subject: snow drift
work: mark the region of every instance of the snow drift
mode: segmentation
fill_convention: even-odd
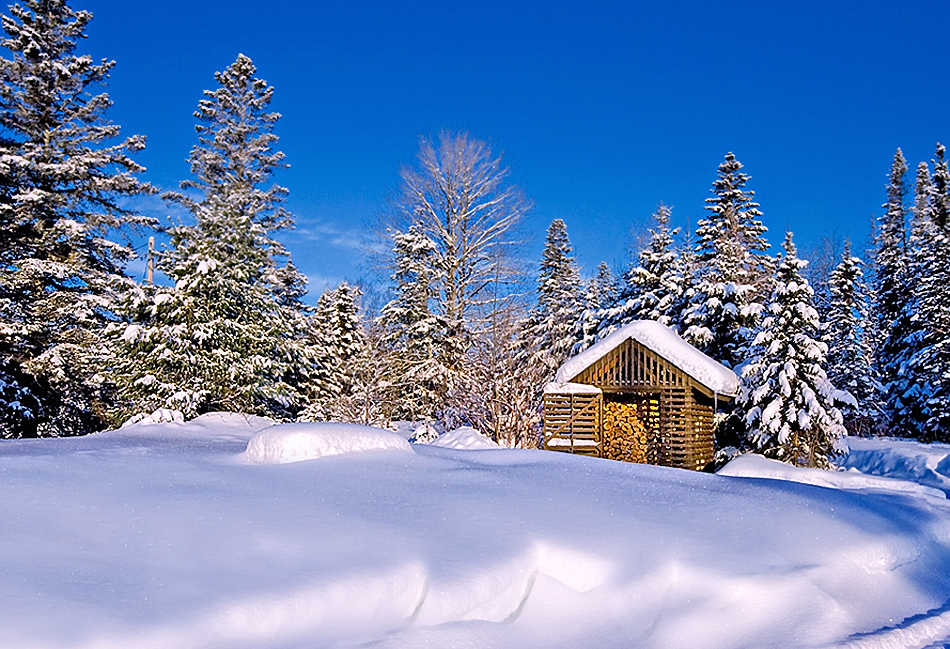
[[[314,459],[322,457],[377,450],[389,450],[411,452],[409,444],[404,438],[390,431],[372,427],[338,423],[316,422],[275,425],[257,432],[249,441],[243,458],[247,464],[280,464]]]
[[[0,649],[274,649],[371,646],[375,649],[414,649],[419,647],[720,649],[810,647],[924,647],[944,640],[950,590],[950,506],[930,493],[879,489],[872,481],[856,488],[821,487],[796,481],[712,475],[537,451],[503,449],[481,453],[420,445],[398,451],[345,453],[310,462],[260,465],[235,461],[258,433],[284,428],[241,416],[218,414],[190,422],[141,425],[81,438],[0,441]]]
[[[454,449],[478,450],[483,449],[496,449],[500,448],[498,444],[472,427],[461,427],[452,431],[440,435],[435,441],[431,442],[431,446]]]

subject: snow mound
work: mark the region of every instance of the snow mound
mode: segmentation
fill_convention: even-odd
[[[585,369],[608,354],[628,339],[633,339],[657,354],[667,359],[675,366],[688,374],[711,390],[724,395],[733,396],[737,395],[739,390],[739,381],[734,372],[701,352],[681,338],[676,332],[659,322],[643,320],[632,322],[619,329],[581,353],[565,362],[557,371],[554,383],[567,384]]]
[[[910,440],[895,438],[848,438],[851,451],[842,462],[842,466],[868,474],[914,482],[939,489],[950,496],[950,445],[937,443],[923,444]]]
[[[501,448],[498,444],[486,436],[483,435],[475,429],[470,427],[461,427],[450,432],[445,433],[437,438],[431,445],[444,448],[469,450],[492,449]]]
[[[124,428],[137,424],[147,425],[173,422],[178,423],[184,423],[184,418],[181,411],[161,408],[149,414],[140,413],[131,417],[120,426]]]
[[[409,443],[396,433],[382,429],[350,424],[320,422],[310,423],[279,424],[259,431],[249,441],[243,458],[247,464],[280,464],[303,461],[322,457],[378,450],[394,450],[412,452]]]
[[[718,475],[736,477],[776,479],[829,488],[847,490],[869,490],[925,496],[945,501],[946,497],[941,491],[913,482],[869,475],[853,470],[835,472],[826,470],[795,467],[782,462],[751,453],[746,453],[735,458],[718,471]]]

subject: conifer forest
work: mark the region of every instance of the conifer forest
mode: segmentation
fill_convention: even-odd
[[[950,174],[944,144],[912,169],[899,148],[880,168],[887,183],[869,241],[847,241],[831,250],[801,253],[790,231],[778,251],[767,242],[768,206],[757,203],[751,173],[730,151],[709,174],[709,192],[694,228],[673,227],[673,211],[659,195],[650,230],[625,267],[580,268],[564,220],[550,222],[540,259],[527,259],[523,224],[533,205],[495,145],[470,132],[445,130],[419,138],[418,155],[393,178],[394,191],[370,236],[374,286],[344,282],[310,298],[306,279],[277,235],[296,224],[285,202],[292,190],[274,182],[288,162],[280,149],[280,115],[270,107],[275,91],[247,55],[211,76],[194,113],[195,137],[188,158],[191,173],[174,188],[147,183],[136,155],[146,146],[143,135],[127,135],[110,118],[109,77],[114,61],[96,61],[83,51],[90,14],[63,0],[23,0],[4,13],[0,74],[0,438],[83,436],[149,416],[188,420],[208,412],[233,411],[289,422],[330,421],[388,427],[397,421],[424,422],[445,430],[470,425],[504,447],[536,448],[541,441],[542,391],[564,361],[634,320],[656,320],[741,377],[741,393],[717,421],[717,448],[723,458],[750,451],[805,466],[831,468],[846,436],[892,436],[950,443]],[[128,198],[154,194],[188,216],[166,223],[137,213]],[[133,278],[126,268],[136,254],[147,256],[150,278]],[[132,243],[156,238],[154,249],[136,253]],[[369,305],[367,291],[383,296]]]

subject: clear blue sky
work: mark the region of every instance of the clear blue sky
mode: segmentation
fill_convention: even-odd
[[[127,132],[147,135],[148,146],[139,159],[149,168],[148,179],[167,189],[189,174],[185,160],[195,140],[193,114],[203,89],[213,87],[213,73],[232,63],[239,52],[249,55],[275,90],[274,107],[284,115],[277,129],[290,167],[277,180],[289,188],[299,230],[286,240],[317,294],[326,284],[362,276],[359,236],[398,182],[398,167],[413,160],[419,134],[461,128],[495,144],[536,206],[525,230],[534,238],[527,255],[536,260],[549,221],[563,217],[585,272],[604,260],[617,265],[625,259],[630,229],[642,226],[660,200],[674,206],[674,221],[696,223],[723,154],[733,150],[748,172],[775,246],[789,228],[803,247],[830,231],[864,242],[872,214],[880,212],[887,172],[896,147],[902,147],[911,167],[932,157],[937,140],[950,144],[950,2],[928,2],[710,2],[559,3],[555,2],[423,2],[191,0],[73,0],[73,7],[89,9],[95,16],[81,51],[117,60],[109,89],[115,105],[110,115]]]

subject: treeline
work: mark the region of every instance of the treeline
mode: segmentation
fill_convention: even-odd
[[[826,466],[845,430],[947,440],[950,385],[950,308],[940,289],[950,280],[950,176],[940,145],[931,164],[921,163],[912,195],[905,187],[906,164],[898,151],[868,264],[846,248],[828,274],[807,273],[788,234],[782,254],[769,256],[761,212],[738,160],[727,154],[694,233],[671,227],[671,208],[658,206],[648,244],[629,267],[616,272],[601,263],[594,278],[582,280],[563,221],[550,224],[536,287],[527,288],[519,227],[532,205],[489,145],[461,132],[421,139],[417,161],[401,170],[399,190],[380,224],[376,249],[389,293],[378,313],[366,314],[358,287],[343,283],[307,306],[305,281],[274,234],[295,222],[284,206],[288,191],[272,182],[284,163],[274,130],[280,116],[268,109],[273,92],[244,55],[218,75],[196,111],[198,140],[190,155],[191,176],[161,198],[189,213],[189,220],[166,228],[123,207],[128,196],[156,193],[132,157],[145,143],[139,136],[119,141],[119,127],[107,121],[105,84],[112,64],[73,53],[91,16],[60,1],[28,0],[5,16],[0,103],[0,252],[0,436],[19,437],[85,434],[159,411],[190,417],[213,410],[232,410],[288,420],[333,420],[385,425],[397,420],[474,426],[507,446],[537,445],[542,388],[563,360],[635,319],[663,321],[705,352],[742,373],[744,387],[734,409],[719,426],[720,446],[755,450],[802,464]],[[133,252],[116,238],[134,230],[162,230],[169,242],[154,254],[156,269],[168,282],[138,284],[123,272]]]

